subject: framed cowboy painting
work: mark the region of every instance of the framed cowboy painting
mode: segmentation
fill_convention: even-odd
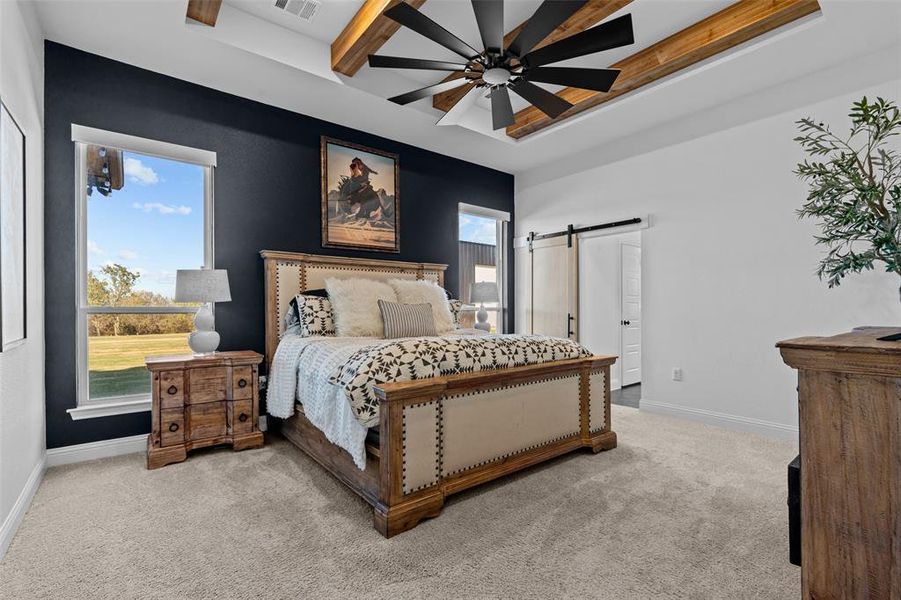
[[[322,136],[321,141],[321,192],[322,246],[327,247],[389,252],[399,252],[399,155]]]

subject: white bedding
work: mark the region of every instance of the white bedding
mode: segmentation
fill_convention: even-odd
[[[359,349],[385,340],[368,337],[302,337],[298,335],[286,334],[279,343],[271,366],[267,396],[267,411],[271,416],[286,418],[293,416],[295,400],[301,402],[306,416],[314,426],[321,430],[328,440],[347,451],[358,468],[365,469],[366,460],[365,443],[367,428],[357,418],[342,387],[329,382],[330,376],[339,368]],[[456,330],[455,335],[486,335],[478,330]]]

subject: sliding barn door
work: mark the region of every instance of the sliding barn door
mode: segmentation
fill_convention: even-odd
[[[531,252],[527,246],[517,249],[517,280],[521,282],[519,293],[525,296],[521,311],[518,317],[524,319],[519,329],[525,332],[578,340],[578,260],[576,239],[573,237],[573,245],[569,247],[565,236],[533,241]]]

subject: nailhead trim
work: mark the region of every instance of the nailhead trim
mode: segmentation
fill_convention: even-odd
[[[474,464],[463,468],[448,472],[445,476],[449,476],[454,475],[510,457],[538,448],[552,444],[562,440],[568,439],[580,436],[580,431],[565,434],[561,436],[508,453],[483,461]]]
[[[605,381],[604,390],[604,394],[606,397],[606,371],[603,369],[597,369],[593,371],[590,371],[587,383],[589,389],[588,402],[588,413],[589,433],[594,433],[603,431],[606,426],[606,421],[599,427],[591,428],[590,424],[591,414],[591,392],[590,383],[592,375],[600,374],[604,375]]]
[[[439,398],[424,402],[406,405],[402,412],[402,458],[403,456],[402,481],[403,492],[405,495],[436,485],[440,479],[441,457],[440,435],[441,427],[441,403]],[[408,488],[407,479],[406,459],[407,455],[406,436],[407,410],[412,408],[416,408],[428,406],[433,404],[437,404],[436,411],[436,472],[434,480],[413,488]]]
[[[505,454],[488,459],[463,468],[448,472],[443,476],[450,476],[466,471],[494,462],[566,439],[580,435],[580,430],[567,434]],[[581,377],[581,373],[574,373],[530,381],[526,382],[489,388],[450,396],[442,396],[442,401],[451,400],[500,390],[511,389],[541,383]],[[443,456],[442,458],[442,468],[443,466]]]

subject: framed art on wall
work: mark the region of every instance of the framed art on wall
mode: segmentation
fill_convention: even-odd
[[[0,100],[0,350],[6,350],[24,340],[26,336],[25,271],[26,260],[25,251],[25,136],[5,105]]]
[[[322,136],[321,141],[321,195],[322,245],[327,247],[389,252],[399,252],[399,155]]]

